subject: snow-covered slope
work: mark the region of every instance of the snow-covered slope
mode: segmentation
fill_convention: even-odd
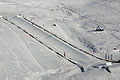
[[[21,14],[26,18],[55,34],[63,39],[79,48],[84,50],[94,55],[104,59],[106,54],[110,55],[114,47],[120,49],[120,21],[119,23],[120,17],[120,5],[119,7],[120,1],[118,0],[0,0],[0,16],[1,14],[0,23],[0,79],[3,80],[111,80],[116,79],[114,80],[119,80],[119,64],[110,67],[111,74],[105,69],[101,69],[101,65],[105,63],[105,62],[88,55],[74,48],[60,40],[38,28],[35,25],[28,22],[21,18],[16,17],[16,15]],[[71,60],[77,61],[77,63],[85,68],[85,72],[83,74],[79,67],[62,57],[58,55],[53,51],[52,51],[45,46],[46,45],[63,55],[65,55]],[[40,43],[19,29],[14,25],[4,20],[2,17],[3,16],[18,26],[27,31],[39,40],[46,44],[44,45],[40,44]],[[105,30],[100,32],[93,31],[99,26]],[[119,59],[120,57],[119,55],[112,57]],[[100,65],[95,68],[94,65]]]

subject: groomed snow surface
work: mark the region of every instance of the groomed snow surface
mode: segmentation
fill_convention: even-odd
[[[113,54],[113,59],[118,60],[120,59],[120,21],[120,5],[119,7],[120,1],[118,0],[0,0],[0,57],[0,80],[120,80],[120,64],[111,63],[107,63],[84,53],[74,48],[57,38],[47,33],[33,24],[22,18],[24,17],[37,24],[43,27],[53,33],[77,47],[104,59],[105,58],[105,54],[109,55]],[[65,55],[69,59],[77,63],[80,67],[82,66],[85,70],[85,72],[81,72],[81,69],[77,65],[72,63],[64,57],[62,57],[56,54],[55,51],[60,53],[61,55]],[[96,32],[95,30],[99,25],[105,31]],[[18,28],[18,26],[28,32],[27,34]],[[111,73],[106,70],[106,65],[111,72]],[[117,51],[113,51],[113,48],[117,48]],[[17,17],[18,13],[22,15],[22,17],[18,16]],[[35,39],[29,35],[33,35],[36,39]],[[40,40],[44,44],[39,43]],[[4,20],[5,17],[8,21]],[[11,24],[11,22],[15,24]]]

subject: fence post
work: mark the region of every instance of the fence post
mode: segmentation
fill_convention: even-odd
[[[105,59],[107,59],[107,54],[105,54]]]
[[[64,53],[64,58],[66,55],[64,51]]]
[[[110,60],[110,57],[108,53],[108,60]]]
[[[113,58],[113,54],[111,54],[111,61]]]

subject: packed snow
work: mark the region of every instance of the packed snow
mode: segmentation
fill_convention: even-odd
[[[0,0],[0,80],[114,80],[119,80],[120,71],[120,63],[114,63],[114,61],[119,61],[120,59],[120,4],[120,0]],[[34,24],[40,25],[43,29],[42,29]],[[49,34],[49,32],[52,33],[53,34]],[[53,36],[57,35],[58,37]]]

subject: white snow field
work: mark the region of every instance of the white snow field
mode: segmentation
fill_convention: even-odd
[[[120,63],[115,63],[109,62],[110,60],[114,61],[115,59],[116,61],[120,60],[120,4],[120,0],[0,0],[0,80],[120,80]],[[99,27],[105,30],[101,31],[96,31]],[[42,29],[37,26],[38,25],[42,27]],[[56,36],[53,35],[58,35]]]

